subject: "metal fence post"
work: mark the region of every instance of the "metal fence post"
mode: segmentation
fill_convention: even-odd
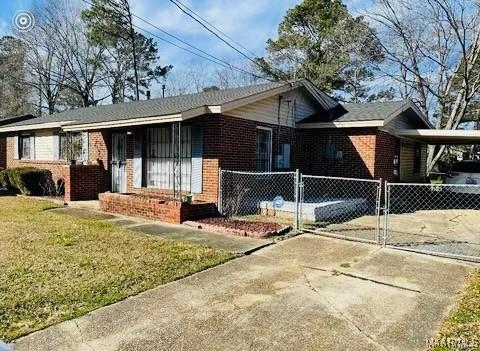
[[[379,181],[377,189],[376,200],[376,207],[375,211],[376,213],[376,234],[377,242],[380,246],[381,242],[380,228],[381,226],[381,200],[383,180],[384,179],[380,178]]]
[[[299,188],[299,207],[298,205],[299,211],[298,209],[299,215],[299,231],[303,232],[304,228],[303,217],[303,213],[304,193],[304,186],[303,175],[302,173],[298,176],[300,177]]]
[[[385,185],[385,195],[384,214],[384,218],[383,239],[383,244],[382,242],[383,247],[386,247],[387,240],[388,234],[388,223],[390,207],[390,188],[388,183],[386,180]]]
[[[295,176],[295,180],[294,184],[295,188],[295,193],[294,198],[295,196],[294,216],[294,228],[295,232],[298,232],[299,228],[299,204],[300,200],[299,196],[300,176],[300,174],[299,169],[296,169]]]
[[[223,215],[223,199],[222,180],[222,171],[221,167],[219,167],[218,180],[218,194],[217,207],[220,214]]]

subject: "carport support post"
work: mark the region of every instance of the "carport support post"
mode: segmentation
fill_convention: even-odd
[[[300,184],[300,173],[299,169],[296,169],[295,176],[295,194],[294,219],[294,231],[297,232],[299,231],[300,206],[299,205],[300,200],[299,196],[300,190],[299,192]]]

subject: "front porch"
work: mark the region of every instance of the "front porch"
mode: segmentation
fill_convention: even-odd
[[[171,223],[181,223],[185,221],[215,216],[217,214],[215,202],[217,195],[217,188],[212,193],[212,186],[204,184],[204,164],[203,160],[204,148],[203,126],[195,121],[183,124],[178,122],[129,128],[119,128],[102,132],[108,139],[107,145],[109,156],[109,169],[111,176],[111,188],[109,192],[99,194],[100,206],[104,211],[164,221]]]

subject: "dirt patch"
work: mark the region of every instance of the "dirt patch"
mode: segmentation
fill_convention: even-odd
[[[292,228],[289,226],[281,225],[277,223],[256,221],[249,221],[232,219],[228,218],[219,217],[215,218],[209,218],[193,221],[185,222],[185,224],[201,229],[212,231],[256,238],[263,238],[275,235],[280,235],[287,232]]]

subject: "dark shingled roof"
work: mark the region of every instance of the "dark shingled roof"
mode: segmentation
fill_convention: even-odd
[[[303,120],[299,123],[311,123],[334,122],[347,122],[370,121],[382,121],[406,111],[412,109],[423,118],[420,111],[416,107],[410,100],[401,100],[399,101],[376,102],[362,103],[347,103],[340,105],[332,109],[327,113],[319,113]]]
[[[180,113],[199,107],[211,105],[219,105],[245,98],[290,84],[296,87],[305,86],[317,99],[320,98],[320,104],[326,109],[335,104],[337,102],[308,82],[308,88],[306,80],[302,80],[289,83],[282,82],[262,84],[236,88],[227,89],[161,98],[123,103],[119,104],[95,106],[86,108],[80,108],[37,118],[32,120],[13,123],[9,126],[17,126],[46,123],[73,121],[72,125],[79,124],[105,122],[136,118],[142,118]]]
[[[351,103],[343,104],[343,106],[347,112],[341,116],[334,121],[342,122],[376,120],[383,120],[389,117],[394,113],[399,112],[408,104],[408,100],[403,100],[399,101],[378,102],[362,103]]]

